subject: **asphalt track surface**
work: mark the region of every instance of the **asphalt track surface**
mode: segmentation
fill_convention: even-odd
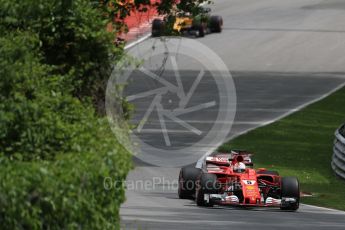
[[[216,0],[214,12],[224,17],[224,30],[222,34],[212,34],[198,40],[209,47],[221,57],[231,71],[237,91],[237,112],[232,130],[228,138],[273,121],[327,94],[345,82],[345,0]],[[304,205],[296,212],[282,212],[276,209],[240,209],[219,207],[211,208],[198,208],[192,200],[179,200],[176,191],[179,168],[173,167],[159,168],[136,159],[137,168],[128,175],[127,201],[122,205],[120,212],[122,229],[313,229],[345,229],[345,212]],[[186,70],[180,74],[187,77],[191,72]]]

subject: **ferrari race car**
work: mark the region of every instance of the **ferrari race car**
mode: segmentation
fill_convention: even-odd
[[[197,37],[204,37],[208,33],[218,33],[222,32],[223,20],[221,16],[212,15],[210,14],[211,10],[210,8],[202,8],[201,13],[195,16],[190,15],[186,14],[178,14],[176,18],[173,26],[173,30],[182,35],[188,34],[193,35]],[[167,22],[167,18],[163,19],[154,19],[152,23],[152,36],[155,37],[164,36]]]
[[[278,207],[283,210],[289,210],[294,211],[299,208],[300,193],[299,188],[299,183],[297,177],[281,177],[277,171],[269,171],[263,168],[254,170],[251,158],[252,154],[245,151],[238,151],[234,150],[229,153],[215,153],[205,158],[201,168],[195,168],[194,165],[181,168],[179,176],[179,181],[178,194],[180,199],[185,199],[194,198],[198,206],[204,206],[211,207],[215,205],[242,206],[249,207]],[[236,167],[243,165],[243,167]]]

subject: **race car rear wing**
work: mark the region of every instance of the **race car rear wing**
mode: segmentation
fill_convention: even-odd
[[[237,159],[242,158],[242,161],[247,167],[253,168],[252,167],[254,166],[251,158],[254,154],[248,151],[244,150],[233,150],[231,151],[232,157],[231,161],[232,160],[241,161]]]
[[[220,165],[229,166],[231,162],[235,161],[238,162],[243,162],[248,167],[252,168],[253,166],[252,159],[251,161],[251,157],[254,154],[244,150],[231,150],[231,152],[227,153],[223,153],[217,152],[213,153],[209,156],[206,157],[206,163],[211,163],[216,165]]]

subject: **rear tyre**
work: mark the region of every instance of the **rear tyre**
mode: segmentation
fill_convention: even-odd
[[[193,166],[188,166],[181,168],[179,176],[178,193],[179,198],[182,199],[188,199],[192,198],[195,193],[196,181],[201,171],[201,169],[196,168]]]
[[[213,205],[211,201],[207,203],[205,202],[204,197],[205,194],[214,194],[218,193],[219,188],[219,184],[217,182],[217,176],[214,174],[202,173],[196,185],[196,202],[197,206],[199,206],[212,207]]]
[[[299,207],[300,194],[299,183],[298,179],[295,177],[283,177],[281,183],[281,197],[284,198],[295,198],[296,200],[296,202],[290,203],[283,203],[282,201],[281,209],[284,210],[296,211]]]
[[[152,37],[158,37],[162,36],[164,32],[165,24],[163,20],[159,19],[154,19],[152,23]]]
[[[211,32],[217,33],[221,33],[222,31],[223,24],[223,20],[221,16],[211,16],[210,21],[210,28]]]

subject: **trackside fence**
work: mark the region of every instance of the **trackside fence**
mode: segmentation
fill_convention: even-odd
[[[336,175],[345,180],[345,124],[343,124],[340,128],[336,130],[335,134],[335,138],[333,150],[333,155],[331,164],[332,168],[336,174]]]

